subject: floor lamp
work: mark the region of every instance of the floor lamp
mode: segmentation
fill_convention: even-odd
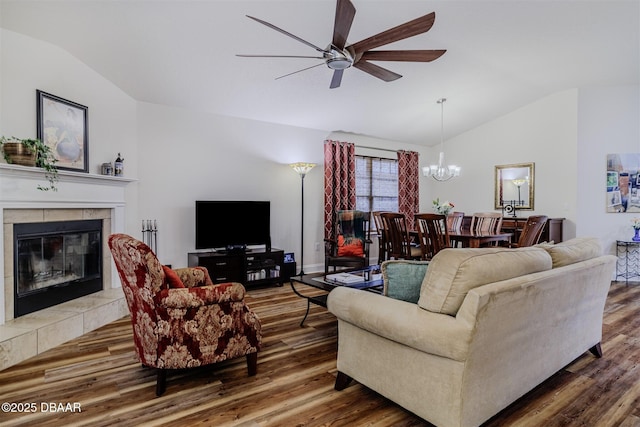
[[[306,174],[317,165],[315,163],[297,162],[289,165],[301,176],[301,237],[300,260],[300,276],[304,275],[304,248],[304,183],[304,179]]]

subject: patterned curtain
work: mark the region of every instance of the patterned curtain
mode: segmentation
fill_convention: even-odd
[[[356,203],[355,158],[355,145],[351,143],[327,140],[324,143],[324,218],[325,226],[324,228],[325,238],[330,239],[335,239],[334,232],[335,212],[338,210],[348,210],[355,209]]]
[[[398,162],[398,198],[399,212],[405,215],[408,229],[414,229],[414,215],[419,211],[419,153],[411,151],[404,151],[402,150],[397,152]]]

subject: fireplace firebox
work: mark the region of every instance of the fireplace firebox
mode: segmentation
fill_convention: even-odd
[[[14,315],[17,317],[102,290],[102,220],[67,221],[14,224]]]

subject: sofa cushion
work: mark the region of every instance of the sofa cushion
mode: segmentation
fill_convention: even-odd
[[[490,283],[501,281],[528,274],[551,269],[552,265],[551,257],[544,249],[532,247],[514,249],[506,248],[481,248],[477,249],[465,248],[451,248],[440,251],[431,261],[423,282],[418,303],[420,307],[433,312],[452,315],[456,314],[469,290]]]
[[[596,257],[602,255],[602,250],[598,239],[591,237],[586,237],[582,238],[576,238],[563,242],[557,244],[544,247],[550,255],[552,259],[553,268],[561,267]]]
[[[396,299],[413,303],[417,303],[419,299],[422,283],[426,273],[429,262],[425,261],[393,260],[382,262],[381,269],[383,277],[383,295]]]

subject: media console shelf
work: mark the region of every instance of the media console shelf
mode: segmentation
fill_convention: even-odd
[[[234,282],[239,282],[246,286],[254,286],[274,284],[283,285],[283,278],[282,271],[284,260],[284,250],[273,248],[269,251],[260,249],[243,252],[188,252],[188,267],[201,266],[207,268],[213,283]]]

